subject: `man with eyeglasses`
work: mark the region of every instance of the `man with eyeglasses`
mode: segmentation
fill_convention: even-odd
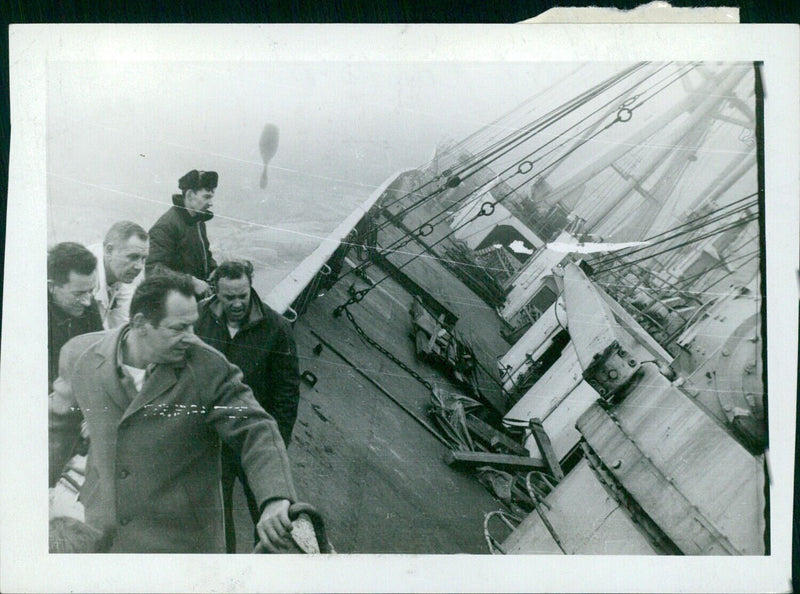
[[[144,268],[149,249],[149,240],[147,232],[139,225],[130,221],[120,221],[113,224],[107,233],[102,243],[91,245],[88,248],[98,260],[97,275],[94,297],[98,305],[104,329],[108,329],[120,327],[128,322],[130,302],[135,289],[144,277]]]
[[[276,421],[264,411],[242,380],[242,372],[217,351],[202,342],[192,333],[198,316],[193,284],[187,275],[165,273],[148,276],[135,291],[130,308],[130,322],[123,327],[90,336],[78,336],[62,348],[59,372],[50,401],[50,483],[54,484],[84,421],[90,437],[85,482],[80,491],[86,524],[99,530],[111,553],[225,553],[222,498],[220,490],[220,440],[233,450],[241,461],[261,513],[257,526],[258,537],[270,553],[287,549],[292,527],[287,508],[295,496],[287,455]]]
[[[173,206],[150,228],[150,250],[146,263],[146,275],[151,275],[154,271],[165,268],[172,271],[191,275],[195,294],[199,297],[204,297],[209,292],[208,277],[216,267],[216,263],[211,253],[205,223],[214,216],[211,210],[214,195],[218,182],[218,174],[213,171],[191,170],[179,179],[178,184],[181,193],[172,195]]]
[[[50,391],[58,374],[59,353],[66,342],[75,336],[102,330],[103,326],[97,304],[93,298],[96,281],[97,258],[82,244],[71,242],[63,242],[52,247],[48,252],[47,270],[48,275],[48,378]]]

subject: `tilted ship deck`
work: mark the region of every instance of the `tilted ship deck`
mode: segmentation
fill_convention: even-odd
[[[606,128],[627,123],[656,86],[647,75],[597,110],[596,120],[570,134],[548,161],[505,151],[509,165],[475,166],[511,142],[501,138],[481,152],[452,151],[424,169],[400,172],[389,179],[288,277],[270,292],[266,301],[294,321],[303,378],[299,415],[289,453],[300,495],[323,510],[336,551],[366,553],[764,554],[768,552],[768,493],[763,452],[766,444],[759,258],[757,151],[760,112],[758,72],[747,64],[701,72],[685,103],[655,112],[600,154],[564,175],[564,165]],[[738,133],[742,148],[726,161],[702,146],[728,141]],[[648,71],[639,65],[623,72],[614,84]],[[238,523],[244,543],[250,522],[243,515]],[[531,174],[523,191],[513,178]],[[628,242],[612,248],[601,245],[618,238]],[[519,130],[519,144],[536,136]]]

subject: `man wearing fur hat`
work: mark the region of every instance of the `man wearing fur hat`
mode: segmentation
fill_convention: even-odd
[[[149,231],[150,241],[150,252],[146,262],[146,274],[150,275],[161,267],[177,272],[189,274],[192,278],[195,294],[200,297],[205,296],[209,289],[207,279],[216,266],[210,250],[205,223],[213,217],[211,208],[218,181],[217,172],[192,170],[181,177],[178,183],[181,194],[174,194],[172,198],[173,206],[162,215]]]

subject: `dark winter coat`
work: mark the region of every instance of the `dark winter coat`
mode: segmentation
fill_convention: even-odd
[[[299,395],[299,372],[296,346],[289,323],[260,300],[255,290],[251,290],[251,305],[249,318],[232,339],[227,327],[221,304],[216,296],[204,300],[198,304],[199,318],[195,326],[195,333],[206,342],[224,354],[230,362],[242,369],[245,383],[253,390],[256,399],[277,422],[284,441],[288,445],[297,414]]]
[[[79,335],[103,330],[103,325],[97,304],[93,301],[81,316],[75,317],[69,315],[51,301],[48,296],[48,372],[49,389],[52,390],[53,383],[58,375],[59,355],[62,347],[72,338]]]
[[[213,213],[208,212],[196,217],[184,207],[182,195],[177,194],[172,196],[173,206],[157,220],[149,232],[150,249],[146,264],[146,275],[150,275],[156,267],[162,266],[174,271],[188,274],[205,281],[217,265],[211,254],[204,222],[213,218]]]
[[[188,348],[185,362],[153,366],[138,395],[125,386],[118,370],[117,349],[124,328],[76,337],[63,347],[59,374],[50,402],[50,481],[55,482],[78,434],[82,417],[86,420],[90,437],[86,479],[80,494],[87,523],[114,537],[110,552],[185,553],[225,553],[220,478],[220,439],[238,455],[260,507],[272,499],[295,499],[287,455],[275,421],[256,403],[251,391],[241,380],[243,375],[218,352],[198,340]]]

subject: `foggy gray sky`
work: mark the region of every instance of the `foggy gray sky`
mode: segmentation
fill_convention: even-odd
[[[209,233],[217,253],[235,251],[240,245],[225,242],[236,231],[252,231],[260,252],[247,252],[265,267],[281,276],[324,237],[394,171],[426,164],[442,139],[459,140],[500,117],[537,93],[542,99],[525,106],[532,119],[620,67],[613,64],[583,66],[573,63],[412,63],[276,62],[128,63],[108,62],[53,62],[48,65],[47,158],[48,180],[48,241],[98,242],[114,220],[131,219],[148,228],[169,205],[179,177],[192,168],[218,170],[220,179]],[[280,128],[280,144],[271,163],[267,190],[258,188],[262,165],[257,139],[268,121]],[[560,81],[557,94],[546,91]]]

